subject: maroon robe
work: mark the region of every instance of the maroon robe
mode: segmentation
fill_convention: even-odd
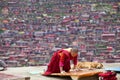
[[[99,75],[100,79],[105,80],[117,80],[116,73],[114,72],[109,71],[107,72],[103,72],[99,73]]]
[[[58,50],[60,51],[56,51],[53,55],[51,59],[47,69],[45,73],[42,75],[50,75],[52,73],[60,73],[60,67],[63,67],[63,70],[67,72],[69,71],[71,67],[70,66],[70,60],[73,60],[74,65],[78,64],[77,63],[77,55],[76,57],[72,57],[70,53],[71,52],[69,52],[65,50]],[[64,58],[61,63],[61,60],[60,62],[61,57],[60,54],[63,54],[64,55],[63,59]]]

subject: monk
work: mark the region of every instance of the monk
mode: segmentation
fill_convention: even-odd
[[[78,49],[76,48],[68,48],[66,49],[62,49],[55,52],[52,57],[49,64],[48,63],[48,68],[47,69],[43,75],[47,75],[46,76],[51,74],[54,73],[60,73],[69,72],[69,71],[71,68],[70,64],[70,60],[72,60],[74,65],[73,68],[74,69],[76,67],[77,63]]]

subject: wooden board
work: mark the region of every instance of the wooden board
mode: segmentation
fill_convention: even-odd
[[[50,75],[59,76],[90,76],[95,75],[99,73],[100,73],[100,71],[92,70],[82,70],[78,71],[75,71],[77,72],[73,71],[66,73],[53,73]]]
[[[0,74],[0,80],[30,80],[30,77],[17,76],[9,74],[1,73]]]
[[[100,71],[96,71],[96,70],[81,70],[76,72],[75,71],[69,72],[69,73],[53,73],[51,74],[52,76],[70,76],[73,80],[82,80],[82,78],[84,78],[83,80],[86,80],[85,78],[88,78],[88,77],[95,77],[96,79],[93,79],[93,80],[99,80],[97,79],[98,77],[97,74],[99,74],[100,73]],[[96,78],[97,77],[97,78]]]
[[[71,76],[71,79],[74,80],[99,80],[99,79],[98,75],[92,75],[94,76],[84,77],[80,78],[76,76],[75,78],[75,76]]]

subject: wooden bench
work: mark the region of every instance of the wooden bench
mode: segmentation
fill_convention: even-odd
[[[98,73],[99,75],[100,71],[92,70],[83,70],[75,72],[64,73],[60,74],[62,73],[53,73],[50,75],[55,76],[61,76],[65,77],[66,76],[70,76],[72,80],[99,80]]]

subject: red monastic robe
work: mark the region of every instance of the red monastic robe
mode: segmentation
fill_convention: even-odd
[[[100,80],[117,80],[116,73],[114,72],[109,71],[107,72],[103,72],[99,73]]]
[[[78,64],[77,63],[77,55],[76,57],[72,57],[70,53],[70,52],[67,51],[62,49],[63,50],[56,51],[53,55],[51,59],[47,69],[45,73],[42,75],[50,75],[52,73],[60,73],[60,67],[63,67],[63,70],[67,72],[70,70],[70,60],[73,60],[74,65]]]

